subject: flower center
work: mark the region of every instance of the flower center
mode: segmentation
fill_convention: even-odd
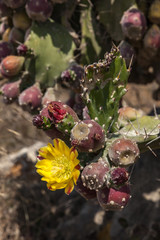
[[[56,161],[53,160],[52,165],[53,163],[52,174],[57,176],[55,177],[58,178],[63,179],[63,181],[68,180],[66,179],[70,178],[71,174],[71,167],[69,163],[68,159],[63,153],[63,155],[56,157]]]

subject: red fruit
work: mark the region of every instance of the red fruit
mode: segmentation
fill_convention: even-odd
[[[130,198],[130,190],[129,185],[124,185],[124,186],[117,190],[113,188],[107,188],[99,189],[97,192],[97,198],[100,205],[103,209],[108,210],[114,211],[115,210],[120,210],[124,208],[127,204]]]
[[[118,139],[114,141],[112,145],[110,147],[108,153],[110,159],[116,166],[120,165],[126,167],[135,162],[139,155],[139,150],[137,145],[136,142],[132,141],[131,140],[122,138],[123,139]]]
[[[17,75],[21,70],[23,66],[24,60],[25,60],[24,57],[20,56],[17,56],[11,55],[6,57],[2,60],[1,65],[1,74],[5,77],[12,77]]]
[[[7,103],[9,103],[13,101],[14,99],[18,97],[19,93],[19,88],[21,81],[22,80],[20,80],[13,82],[4,84],[1,89],[1,91],[4,97],[4,101]]]
[[[26,11],[29,17],[34,20],[44,22],[51,16],[53,8],[52,9],[52,4],[47,0],[28,0],[25,9],[26,7]]]
[[[128,9],[123,15],[120,23],[121,23],[122,30],[125,36],[129,38],[129,39],[136,40],[140,40],[143,36],[146,29],[146,25],[147,25],[145,17],[143,13],[136,8],[130,8],[132,9]]]
[[[28,106],[32,109],[36,109],[41,106],[41,104],[42,94],[40,89],[39,84],[38,85],[37,83],[32,86],[24,90],[19,96],[19,105],[24,106]]]
[[[83,169],[81,176],[82,181],[84,186],[90,189],[91,190],[96,190],[100,188],[104,187],[105,184],[107,179],[107,172],[109,171],[109,167],[105,161],[104,160],[100,160],[97,162],[95,162],[88,165]]]
[[[87,200],[88,200],[96,198],[96,192],[95,190],[91,190],[83,185],[83,183],[81,179],[81,177],[79,177],[77,182],[75,186],[75,190],[83,197]]]
[[[71,144],[76,147],[79,151],[84,152],[94,152],[104,147],[105,141],[105,133],[101,126],[96,122],[93,120],[84,120],[79,122],[73,127],[73,128],[71,131]]]

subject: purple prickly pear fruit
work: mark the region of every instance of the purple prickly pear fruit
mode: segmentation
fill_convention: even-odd
[[[25,31],[29,28],[31,24],[31,20],[28,16],[24,10],[18,10],[20,11],[16,11],[13,15],[12,19],[14,27],[22,30]]]
[[[17,48],[17,54],[20,56],[26,56],[28,51],[28,47],[24,44],[20,44]]]
[[[125,168],[117,167],[112,167],[108,173],[107,182],[106,186],[107,185],[109,187],[119,188],[128,182],[129,178],[129,174],[126,170]]]
[[[160,2],[159,0],[155,0],[151,5],[150,7],[148,16],[150,21],[153,23],[158,24],[160,24]]]
[[[80,91],[81,93],[81,88],[80,83],[84,76],[84,71],[83,67],[79,66],[81,65],[75,64],[73,65],[68,69],[62,72],[61,76],[62,82],[62,83],[68,87],[71,87],[74,91],[79,93]]]
[[[109,167],[106,161],[102,159],[97,162],[92,163],[86,166],[83,170],[81,176],[82,181],[84,186],[90,189],[91,190],[96,190],[104,187],[105,184],[107,179],[107,172],[109,171]]]
[[[79,177],[75,186],[75,190],[83,197],[87,200],[93,199],[96,198],[96,192],[95,190],[91,190],[83,185],[83,183],[81,177]]]
[[[12,11],[8,6],[7,8],[6,4],[3,4],[5,3],[1,0],[0,1],[0,18],[8,16],[11,16],[12,15]]]
[[[5,0],[5,4],[9,7],[13,9],[15,9],[23,6],[26,2],[26,0]]]
[[[10,32],[9,35],[9,40],[8,38],[9,42],[10,42],[15,46],[19,45],[20,42],[21,44],[24,40],[24,34],[21,30],[14,27],[13,27]]]
[[[149,29],[145,35],[144,40],[144,44],[145,48],[147,48],[151,49],[151,50],[156,52],[156,49],[157,51],[160,47],[160,28],[155,24],[153,25],[152,25],[150,29]]]
[[[77,122],[79,121],[79,119],[77,115],[72,108],[71,108],[67,105],[61,102],[55,101],[50,102],[47,106],[47,109],[49,113],[50,118],[55,122],[53,123],[57,123],[64,119],[67,115],[68,114],[70,114],[73,118],[74,121]]]
[[[123,15],[120,23],[121,23],[122,30],[125,36],[130,39],[135,40],[140,40],[143,36],[146,29],[147,24],[146,21],[144,14],[136,8],[131,8],[126,11]]]
[[[21,56],[17,56],[11,55],[6,57],[2,60],[1,64],[0,69],[1,67],[1,74],[5,77],[12,77],[17,75],[21,70],[23,66],[25,58]]]
[[[135,55],[135,53],[134,48],[126,41],[121,41],[119,47],[120,52],[123,58],[125,59],[126,65],[128,67],[133,59]]]
[[[114,141],[112,145],[110,147],[108,153],[110,159],[116,166],[120,165],[121,166],[126,167],[134,163],[138,157],[139,155],[139,149],[136,143],[137,142],[131,141],[132,140],[121,138],[123,139],[118,139]]]
[[[85,120],[90,120],[92,118],[90,118],[87,106],[86,105],[83,109],[83,113],[82,113],[84,121]]]
[[[93,120],[84,120],[79,122],[78,122],[73,128],[71,131],[71,144],[76,147],[79,151],[84,152],[94,152],[104,147],[105,141],[105,133],[101,126],[96,122]]]
[[[0,61],[2,61],[2,59],[8,56],[13,54],[14,50],[13,52],[13,48],[11,44],[7,42],[1,41],[0,42]]]
[[[10,103],[15,100],[18,96],[20,91],[19,92],[19,88],[21,81],[22,80],[20,80],[13,82],[4,84],[1,89],[1,91],[3,95],[4,100],[6,103]]]
[[[44,22],[51,16],[53,8],[52,9],[52,4],[47,0],[28,0],[28,1],[25,7],[26,9],[26,11],[29,17],[33,20]]]
[[[131,196],[130,195],[130,189],[129,185],[125,185],[118,189],[110,188],[105,187],[107,188],[99,189],[97,192],[97,198],[100,205],[103,209],[108,210],[114,211],[115,210],[122,210],[127,204]]]
[[[30,108],[32,111],[32,109],[36,109],[40,107],[41,106],[42,94],[38,83],[35,83],[35,84],[28,88],[23,91],[19,96],[19,105],[26,107],[24,106],[26,106]]]

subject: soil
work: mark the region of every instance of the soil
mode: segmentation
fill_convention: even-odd
[[[37,130],[32,124],[32,117],[29,113],[24,111],[15,103],[6,106],[1,99],[0,104],[0,203],[0,240],[7,240],[83,240],[158,240],[160,235],[160,204],[160,160],[160,151],[155,151],[156,157],[151,152],[143,154],[132,170],[131,181],[132,197],[127,207],[122,212],[106,212],[100,207],[96,201],[87,201],[74,191],[70,196],[65,195],[63,190],[52,192],[47,189],[45,183],[40,181],[40,177],[35,173],[36,149],[37,146],[44,145],[50,140],[41,130]],[[153,92],[159,88],[155,82],[145,85],[138,85],[133,83],[128,85],[128,92],[123,99],[122,104],[142,109],[146,114],[150,114],[154,113],[154,105],[158,109],[160,106],[160,101],[153,100]]]

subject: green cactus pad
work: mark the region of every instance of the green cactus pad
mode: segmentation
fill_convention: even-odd
[[[158,134],[159,134],[160,124],[160,120],[158,117],[152,116],[143,116],[132,122],[131,122],[123,128],[120,131],[121,134],[126,137],[134,140],[138,143],[148,142],[149,141],[153,139],[157,138]]]
[[[84,91],[83,96],[86,102],[89,112],[90,117],[98,122],[105,130],[107,132],[110,125],[115,126],[116,121],[117,123],[118,115],[119,101],[126,92],[126,85],[129,74],[129,72],[126,67],[124,59],[121,57],[119,52],[117,48],[112,48],[111,53],[106,55],[106,59],[97,63],[90,65],[85,68],[85,76],[83,84],[83,89]]]
[[[59,24],[52,21],[48,21],[44,23],[36,23],[34,22],[32,26],[30,35],[25,43],[29,48],[33,49],[35,57],[30,60],[26,61],[26,69],[35,77],[35,81],[39,82],[42,88],[53,87],[56,81],[55,80],[60,76],[61,72],[68,68],[70,61],[72,61],[75,48],[75,45],[71,37],[65,27]]]

